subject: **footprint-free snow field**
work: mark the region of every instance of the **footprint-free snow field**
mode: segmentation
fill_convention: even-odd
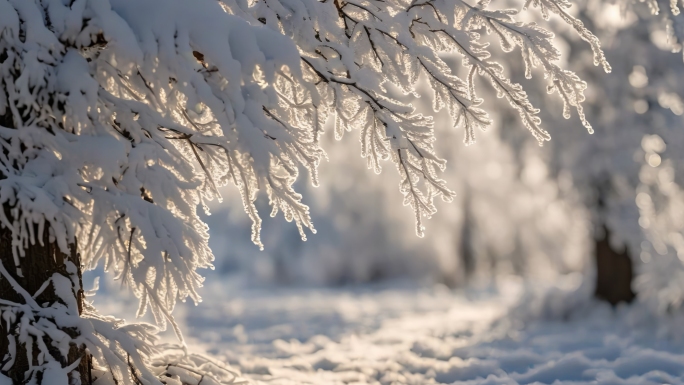
[[[443,288],[429,289],[399,287],[334,289],[276,288],[242,289],[219,285],[207,287],[204,302],[198,306],[184,306],[178,313],[179,322],[185,323],[186,336],[191,346],[223,358],[242,373],[242,378],[257,384],[563,384],[684,384],[684,344],[676,338],[676,322],[657,321],[638,305],[614,309],[602,304],[588,303],[579,310],[551,317],[529,316],[519,308],[515,309],[511,295],[453,292]]]

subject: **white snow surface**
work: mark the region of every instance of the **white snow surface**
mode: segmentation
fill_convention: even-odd
[[[520,285],[499,285],[498,289],[453,291],[441,286],[427,287],[399,283],[331,288],[298,287],[294,288],[235,285],[229,278],[204,288],[204,301],[199,306],[185,305],[178,308],[177,318],[185,331],[191,349],[204,351],[227,362],[252,384],[610,384],[684,384],[684,341],[667,332],[682,321],[666,317],[655,318],[640,304],[615,308],[591,301],[572,302],[571,311],[556,311],[553,317],[547,316],[529,295],[521,307]],[[551,297],[546,290],[546,298],[557,310],[570,303],[571,295]]]

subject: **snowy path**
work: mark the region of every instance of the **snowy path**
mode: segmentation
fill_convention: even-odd
[[[469,300],[463,295],[443,290],[394,289],[378,290],[287,289],[233,290],[217,285],[205,291],[205,301],[198,307],[183,307],[178,315],[191,344],[222,357],[241,370],[244,376],[256,383],[273,384],[532,384],[684,384],[684,352],[682,343],[656,337],[653,328],[636,329],[625,323],[636,315],[634,310],[613,311],[600,305],[572,322],[541,322],[528,325],[522,330],[493,326],[495,321],[506,314],[507,304],[504,299],[494,297]]]

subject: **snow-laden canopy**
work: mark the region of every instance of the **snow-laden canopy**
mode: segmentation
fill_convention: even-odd
[[[140,297],[139,316],[150,308],[161,327],[170,319],[176,300],[199,299],[197,291],[203,280],[195,270],[212,264],[206,225],[198,218],[197,207],[218,196],[218,187],[232,181],[239,189],[245,209],[253,221],[253,241],[259,245],[260,220],[254,204],[258,191],[266,191],[275,216],[279,210],[298,227],[303,239],[305,228],[313,229],[307,207],[292,186],[303,165],[317,184],[316,168],[324,153],[317,143],[327,116],[334,116],[336,137],[353,128],[362,130],[361,153],[377,173],[382,160],[391,160],[399,171],[404,202],[415,211],[418,234],[422,234],[421,218],[435,213],[434,197],[450,200],[454,194],[436,174],[446,166],[433,150],[435,135],[433,119],[390,97],[392,87],[418,97],[417,78],[423,74],[432,88],[435,110],[448,108],[453,125],[464,128],[466,143],[473,143],[475,128],[484,129],[491,123],[476,93],[475,77],[483,77],[510,105],[539,142],[550,139],[521,85],[509,80],[502,65],[494,61],[483,34],[497,37],[504,53],[520,47],[528,78],[534,67],[542,68],[550,92],[556,91],[565,105],[565,117],[573,106],[589,130],[581,105],[587,84],[557,64],[561,52],[553,45],[553,35],[535,23],[521,22],[517,11],[490,9],[488,0],[473,4],[460,0],[326,0],[261,0],[252,2],[203,0],[0,0],[0,196],[2,225],[11,231],[15,266],[3,266],[3,276],[11,267],[21,276],[26,246],[40,242],[44,228],[64,252],[77,243],[84,268],[92,269],[101,261]],[[144,368],[150,338],[148,329],[131,329],[125,334],[138,343],[91,325],[119,325],[92,313],[90,329],[81,322],[77,328],[87,336],[70,342],[87,345],[99,365],[112,368],[111,377],[129,383],[138,381],[135,369],[126,375],[126,354],[148,384],[155,377]],[[592,47],[595,62],[610,70],[596,38],[568,12],[569,0],[538,0],[524,5],[559,15]],[[24,292],[25,305],[3,304],[13,314],[44,311]],[[463,80],[443,59],[442,54],[459,53],[467,70]],[[77,282],[57,284],[65,297],[79,290]],[[31,370],[47,373],[55,363],[44,350],[44,365]],[[61,315],[42,316],[61,328],[70,327]],[[114,355],[103,341],[119,341]],[[40,332],[30,329],[38,342]]]

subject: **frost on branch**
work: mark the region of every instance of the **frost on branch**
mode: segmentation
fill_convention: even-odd
[[[422,218],[435,214],[434,197],[450,201],[454,194],[437,175],[437,170],[443,170],[445,162],[434,153],[435,127],[431,117],[417,114],[411,105],[394,99],[388,83],[408,96],[419,97],[419,77],[423,76],[432,92],[434,110],[448,109],[453,126],[464,128],[466,144],[474,143],[476,129],[484,130],[492,123],[476,94],[475,77],[483,77],[517,111],[523,123],[540,143],[550,138],[522,86],[509,80],[501,63],[493,62],[489,44],[482,40],[485,34],[497,36],[505,53],[520,47],[528,78],[534,67],[541,67],[549,83],[548,92],[557,92],[565,105],[563,115],[569,118],[571,106],[576,109],[584,125],[591,133],[591,126],[584,116],[582,105],[587,84],[574,74],[557,66],[560,52],[552,45],[553,34],[534,23],[525,23],[517,20],[518,10],[491,10],[487,1],[471,4],[461,0],[451,1],[441,0],[385,1],[375,0],[295,1],[259,0],[249,3],[223,0],[224,9],[255,24],[261,23],[292,38],[299,50],[305,80],[316,85],[319,97],[313,103],[322,116],[335,115],[335,137],[341,137],[346,130],[361,129],[362,156],[367,159],[369,167],[379,173],[382,160],[393,160],[401,177],[400,190],[415,213],[418,235],[423,234]],[[594,51],[595,61],[610,70],[596,37],[565,11],[570,3],[550,0],[531,2],[545,13],[551,11],[573,26]],[[444,62],[444,54],[459,53],[466,70],[462,73]]]
[[[681,14],[680,4],[680,0],[647,0],[643,1],[629,0],[624,0],[621,4],[623,11],[634,9],[638,9],[642,2],[646,4],[651,14],[657,17],[665,27],[667,34],[667,43],[673,52],[682,52],[682,46],[684,39],[684,15]]]

